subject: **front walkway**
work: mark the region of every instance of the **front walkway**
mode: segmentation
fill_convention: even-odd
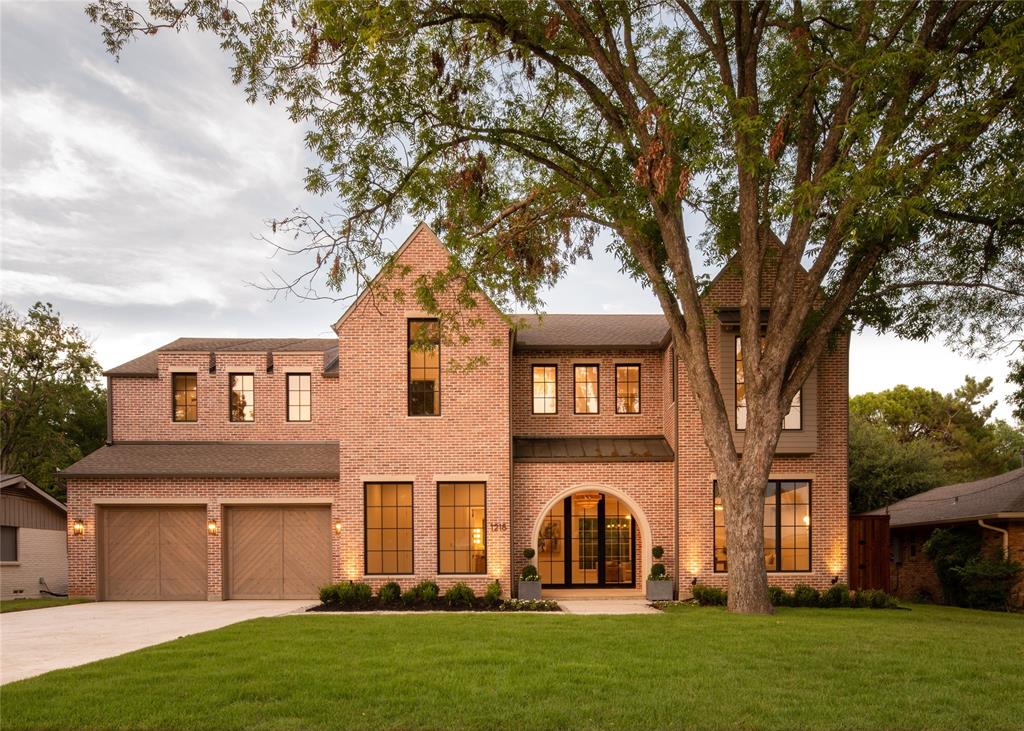
[[[661,612],[651,606],[642,596],[634,598],[557,599],[559,605],[566,614],[605,615],[646,614],[656,614]]]
[[[313,605],[314,600],[262,601],[235,601],[213,602],[99,602],[0,614],[0,684],[34,676],[57,669],[76,666],[179,638],[186,635],[207,631],[254,618],[281,615]]]

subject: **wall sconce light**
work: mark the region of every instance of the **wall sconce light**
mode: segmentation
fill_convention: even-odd
[[[210,535],[213,536],[217,535],[219,531],[218,525],[216,520],[211,519],[208,522],[207,528]]]
[[[691,586],[696,586],[698,582],[698,580],[697,576],[694,576],[691,582]]]
[[[339,535],[341,534],[342,530],[342,522],[337,520],[334,524],[334,532]]]
[[[838,576],[833,576],[831,579],[831,585],[836,585],[838,582]]]
[[[76,519],[73,523],[73,531],[74,535],[79,536],[83,536],[85,531],[85,527],[84,522],[80,519]]]

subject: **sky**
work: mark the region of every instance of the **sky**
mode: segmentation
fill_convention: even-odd
[[[66,320],[78,324],[91,339],[101,364],[107,369],[181,336],[266,337],[326,337],[347,303],[273,297],[251,284],[277,272],[288,274],[306,262],[279,256],[260,236],[269,234],[266,221],[301,207],[311,211],[331,210],[331,200],[311,197],[303,188],[302,177],[310,160],[303,143],[304,128],[289,121],[283,108],[245,102],[243,92],[229,82],[229,58],[208,34],[163,32],[127,46],[119,63],[105,51],[98,27],[89,24],[80,2],[2,2],[0,12],[0,297],[23,312],[36,301],[51,302]],[[938,341],[920,343],[867,332],[854,336],[851,347],[850,394],[887,389],[900,383],[951,392],[968,375],[993,378],[997,417],[1009,418],[1006,358],[979,361],[965,358]],[[547,312],[659,313],[654,295],[620,274],[615,258],[597,249],[593,260],[579,264],[545,296]],[[390,233],[396,245],[414,228],[414,220]]]

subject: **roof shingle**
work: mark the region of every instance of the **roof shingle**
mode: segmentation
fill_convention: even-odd
[[[669,335],[667,321],[663,315],[641,314],[620,315],[594,314],[549,314],[541,316],[527,314],[513,317],[523,325],[516,330],[515,340],[517,349],[540,350],[585,349],[613,349],[660,350],[667,346]]]
[[[330,375],[332,367],[336,373],[338,340],[334,338],[180,338],[143,355],[106,371],[106,375],[119,376],[157,376],[158,352],[196,353],[239,352],[268,352],[275,353],[318,352],[324,354],[324,372]]]
[[[1005,513],[1024,513],[1024,467],[996,476],[973,482],[942,486],[910,497],[892,504],[887,507],[865,513],[867,515],[889,515],[891,527],[964,521]]]

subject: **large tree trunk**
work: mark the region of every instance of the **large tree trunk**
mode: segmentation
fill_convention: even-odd
[[[764,555],[764,494],[766,479],[759,474],[746,474],[747,470],[741,470],[735,481],[719,480],[719,489],[725,510],[727,556],[728,560],[728,607],[731,612],[758,614],[769,614],[773,611],[768,595],[768,586]]]

